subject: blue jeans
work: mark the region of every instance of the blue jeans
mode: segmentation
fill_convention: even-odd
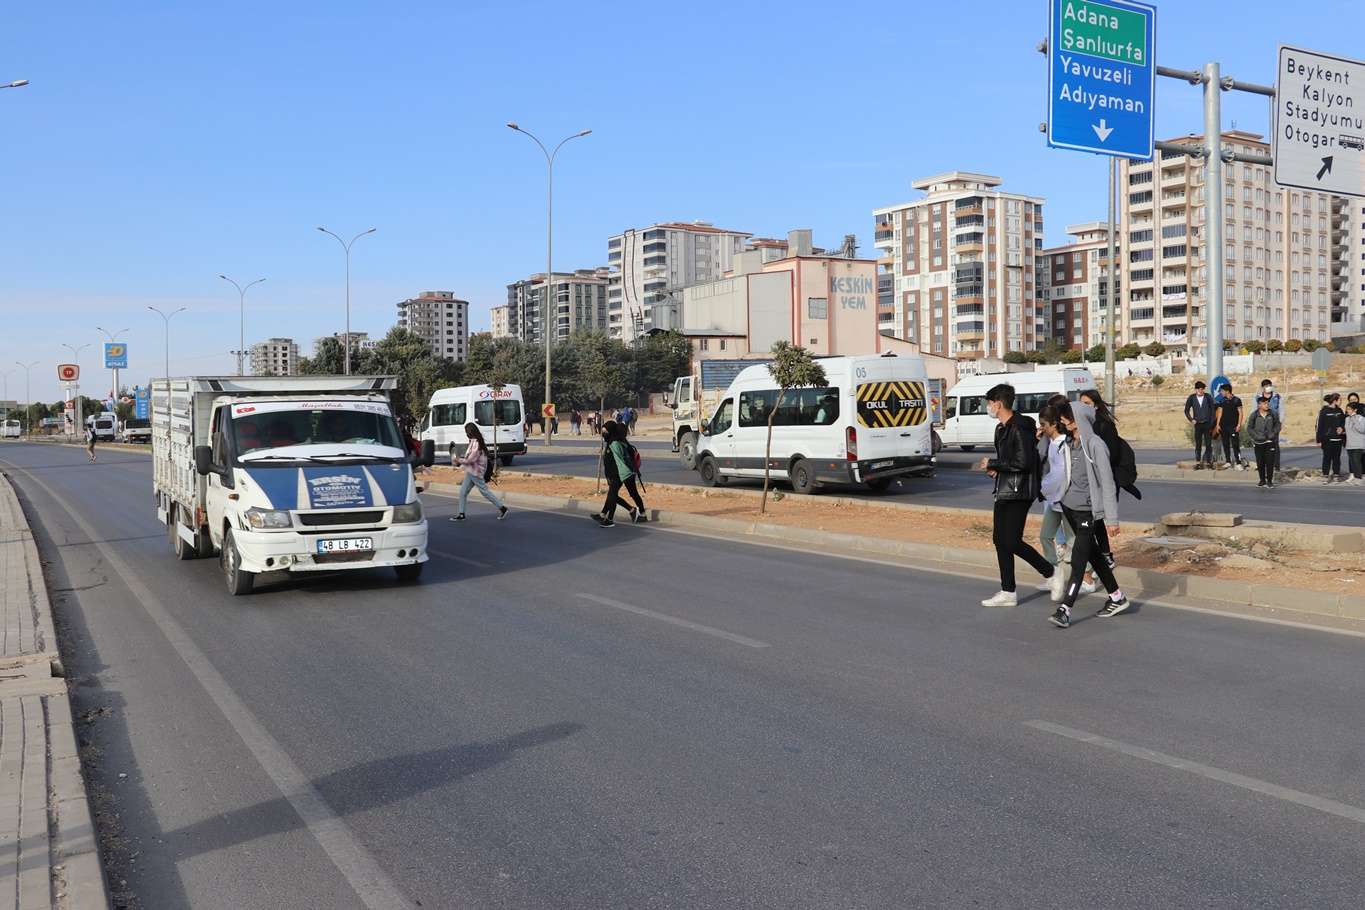
[[[496,507],[503,508],[503,504],[482,478],[466,472],[465,476],[460,488],[458,506],[460,515],[465,513],[468,495],[471,487],[477,487],[483,496]]]
[[[1057,551],[1057,543],[1066,544],[1068,540],[1074,537],[1074,533],[1062,512],[1051,508],[1045,508],[1043,517],[1040,541],[1042,553],[1045,559],[1055,566],[1059,565],[1059,559]]]

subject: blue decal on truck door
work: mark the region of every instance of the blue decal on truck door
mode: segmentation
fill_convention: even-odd
[[[373,505],[368,476],[362,467],[343,468],[337,467],[303,468],[310,501],[309,507],[316,509],[343,508]]]

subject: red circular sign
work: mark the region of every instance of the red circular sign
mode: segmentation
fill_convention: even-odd
[[[76,381],[79,377],[79,366],[74,364],[58,364],[58,377],[60,381],[69,382]]]

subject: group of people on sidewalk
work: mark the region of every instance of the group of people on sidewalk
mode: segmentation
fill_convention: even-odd
[[[1068,628],[1078,597],[1098,589],[1086,571],[1088,566],[1109,594],[1097,616],[1113,617],[1131,606],[1115,579],[1111,539],[1119,535],[1117,498],[1120,488],[1139,496],[1130,476],[1131,448],[1120,439],[1115,419],[1097,390],[1083,390],[1074,403],[1058,393],[1040,411],[1037,424],[1028,416],[1014,411],[1015,389],[1004,382],[986,393],[987,412],[997,421],[994,458],[983,458],[979,466],[994,480],[994,540],[1002,590],[981,604],[988,607],[1011,607],[1017,604],[1015,557],[1021,557],[1043,577],[1038,589],[1048,590],[1057,608],[1048,619],[1059,628]],[[1023,539],[1029,516],[1036,501],[1043,501],[1042,554]]]
[[[1244,428],[1253,446],[1258,473],[1258,487],[1274,488],[1280,469],[1280,442],[1285,431],[1283,401],[1270,379],[1264,379],[1249,414],[1227,380],[1220,380],[1215,395],[1209,395],[1204,381],[1197,381],[1184,406],[1184,418],[1192,426],[1197,470],[1215,468],[1213,440],[1222,438],[1223,468],[1248,469],[1241,453],[1240,436]],[[1339,392],[1325,394],[1316,422],[1315,441],[1322,451],[1322,483],[1365,484],[1365,408],[1358,393],[1351,392],[1343,409]],[[1342,453],[1346,455],[1346,474],[1342,469]]]

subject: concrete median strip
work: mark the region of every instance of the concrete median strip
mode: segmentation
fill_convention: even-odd
[[[9,480],[0,475],[0,650],[0,827],[5,860],[0,865],[0,906],[29,910],[60,907],[75,910],[107,908],[108,900],[91,810],[83,781],[68,693],[59,658],[50,602],[32,532]]]
[[[1365,596],[1311,592],[1261,583],[1120,567],[1115,574],[1125,593],[1140,603],[1217,615],[1226,615],[1279,625],[1315,629],[1365,637]],[[755,543],[838,557],[847,557],[996,581],[995,551],[870,537],[776,524],[758,520],[748,521],[671,511],[649,510],[650,527]],[[598,512],[599,500],[503,491],[502,495],[510,506],[584,516]],[[458,495],[458,486],[433,482],[427,492],[445,496]],[[915,511],[916,506],[878,502],[874,507]],[[1021,579],[1031,579],[1034,573],[1020,560]]]

